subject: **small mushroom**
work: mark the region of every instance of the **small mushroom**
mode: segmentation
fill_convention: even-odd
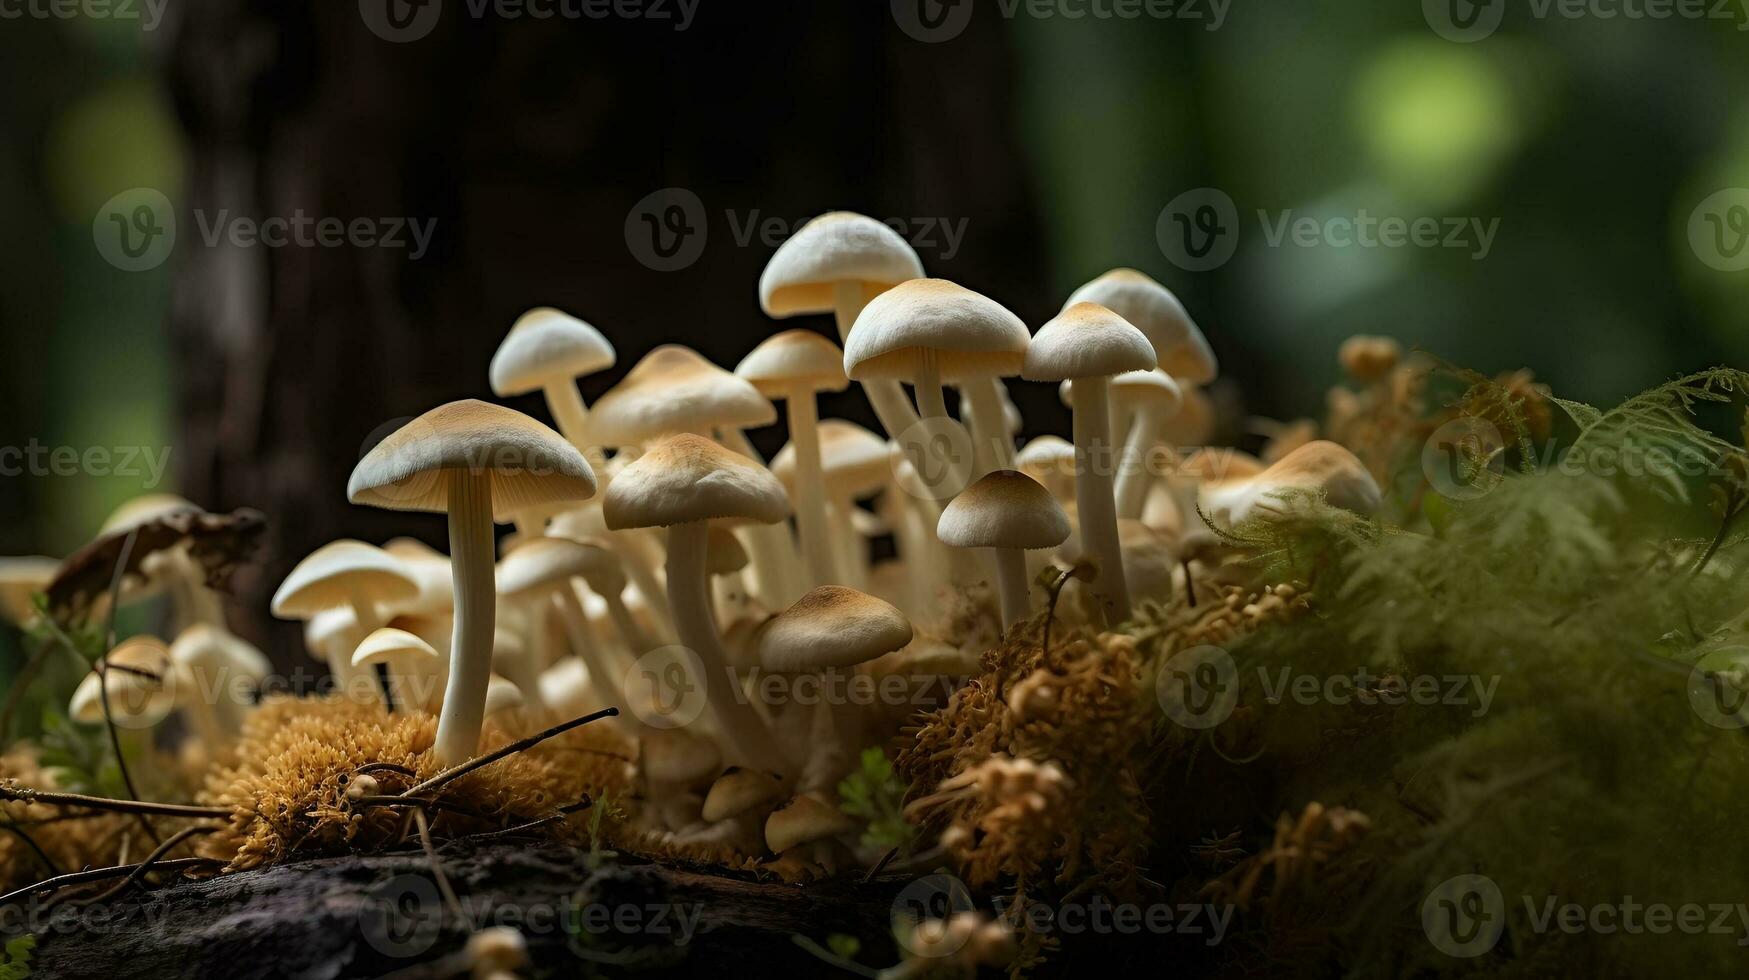
[[[821,485],[831,526],[830,540],[836,573],[818,584],[843,584],[858,588],[866,584],[867,556],[852,525],[855,500],[872,495],[889,485],[893,478],[890,446],[872,432],[845,420],[829,419],[820,423],[818,433],[822,457]],[[793,486],[799,478],[797,467],[799,456],[792,441],[773,458],[771,471],[788,486]]]
[[[1064,304],[1064,312],[1082,302],[1095,303],[1110,310],[1140,330],[1154,348],[1158,367],[1174,378],[1195,385],[1207,384],[1216,378],[1218,364],[1206,338],[1174,294],[1154,279],[1133,269],[1119,268],[1106,273],[1077,289]]]
[[[416,690],[418,680],[432,675],[421,668],[421,662],[434,662],[440,658],[438,652],[422,638],[401,629],[383,628],[370,633],[358,646],[351,657],[355,667],[373,667],[380,664],[387,670],[385,700],[391,707],[424,704],[430,700],[429,695]]]
[[[252,704],[251,689],[261,683],[272,671],[271,663],[264,654],[250,643],[221,628],[205,623],[196,623],[183,630],[169,648],[170,660],[181,669],[181,676],[191,683],[194,705],[190,711],[194,725],[214,750],[230,744],[241,731],[243,721]]]
[[[1120,519],[1135,519],[1140,517],[1150,487],[1155,481],[1156,474],[1149,465],[1151,455],[1160,441],[1164,425],[1179,409],[1183,398],[1178,384],[1164,371],[1156,370],[1126,372],[1111,378],[1110,391],[1115,417],[1127,418],[1129,422],[1115,492],[1116,509]]]
[[[89,724],[101,724],[105,721],[104,696],[107,691],[109,716],[122,728],[141,729],[158,725],[189,698],[189,693],[167,647],[156,637],[141,635],[122,641],[104,657],[102,665],[83,677],[69,701],[68,714],[73,721]]]
[[[557,608],[574,653],[585,663],[599,694],[616,704],[622,699],[614,681],[623,668],[609,659],[571,583],[599,562],[598,550],[565,538],[547,537],[532,540],[511,551],[499,564],[497,572],[498,593],[505,599],[522,604],[530,618],[531,649],[509,678],[523,688],[530,704],[542,706],[539,671],[554,661],[545,653],[547,642],[543,621],[550,606]]]
[[[1328,441],[1314,441],[1292,452],[1256,475],[1203,486],[1200,503],[1204,512],[1232,527],[1254,517],[1283,517],[1293,509],[1285,493],[1293,491],[1318,491],[1330,505],[1367,517],[1375,514],[1383,498],[1379,486],[1362,462],[1344,447]]]
[[[765,827],[765,842],[772,852],[781,856],[799,856],[790,854],[807,846],[816,859],[826,856],[834,840],[855,830],[855,822],[835,807],[812,795],[800,795],[769,815]]]
[[[271,601],[271,612],[279,618],[307,620],[325,610],[342,607],[350,609],[355,623],[351,642],[340,646],[329,665],[336,679],[347,691],[377,691],[374,674],[364,673],[352,662],[352,647],[383,624],[379,606],[416,599],[421,592],[417,579],[401,561],[380,548],[356,540],[340,540],[321,547],[304,558],[285,578]]]
[[[774,774],[741,767],[730,767],[714,782],[704,800],[701,816],[705,821],[713,823],[742,815],[762,805],[782,798],[782,783]]]
[[[1016,456],[1016,469],[1045,487],[1055,499],[1064,504],[1075,500],[1076,469],[1074,444],[1053,435],[1042,435],[1028,442]]]
[[[1065,542],[1070,532],[1068,518],[1059,504],[1042,485],[1016,471],[994,471],[971,485],[944,509],[937,530],[942,542],[958,548],[989,548],[995,550],[1000,607],[1005,631],[1031,615],[1025,550],[1053,548]]]
[[[612,345],[598,330],[581,320],[553,308],[543,307],[528,311],[517,320],[495,354],[490,365],[490,380],[494,393],[503,398],[541,390],[560,433],[581,452],[594,470],[603,471],[607,461],[590,436],[588,410],[577,388],[576,379],[612,368],[618,358]]]

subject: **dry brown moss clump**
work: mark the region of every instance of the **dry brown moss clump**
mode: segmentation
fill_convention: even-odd
[[[0,802],[0,819],[9,829],[0,835],[0,891],[6,891],[69,870],[98,865],[124,863],[130,854],[143,856],[152,847],[138,821],[129,815],[21,802]],[[0,755],[0,779],[12,780],[25,787],[50,791],[63,789],[52,770],[42,767],[33,746],[21,744]],[[154,817],[154,826],[170,826],[175,822]]]
[[[437,717],[423,712],[388,713],[380,707],[337,699],[280,699],[265,702],[246,724],[234,764],[211,772],[200,801],[234,811],[225,828],[202,841],[200,854],[226,860],[228,872],[292,858],[381,849],[402,842],[409,834],[410,809],[379,802],[441,772],[429,751],[435,739]],[[624,799],[631,787],[631,747],[603,724],[583,727],[482,768],[446,785],[428,810],[435,837],[457,837],[531,823],[583,800]],[[541,826],[538,832],[573,842],[586,841],[592,815],[583,811]],[[493,751],[523,736],[489,719],[482,736],[481,752]]]

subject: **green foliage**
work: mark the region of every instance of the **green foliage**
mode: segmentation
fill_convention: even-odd
[[[40,764],[54,772],[58,785],[67,791],[114,798],[127,797],[125,785],[115,759],[106,729],[101,726],[78,725],[70,720],[55,707],[44,709],[42,716],[42,733],[38,741]]]
[[[0,959],[0,980],[27,980],[31,975],[31,962],[36,943],[35,936],[26,934],[5,942],[3,959]]]
[[[861,941],[854,936],[835,932],[827,937],[827,948],[835,955],[845,960],[854,961],[861,950]]]
[[[891,762],[880,748],[867,748],[860,756],[860,769],[842,780],[838,788],[842,811],[867,823],[862,842],[869,847],[909,849],[914,838],[914,830],[901,814],[906,785],[897,775]]]
[[[591,870],[599,869],[604,863],[617,858],[617,852],[603,848],[604,832],[604,824],[610,822],[617,823],[627,818],[624,811],[609,795],[605,794],[599,799],[594,801],[590,809],[589,826],[590,851],[586,861]]]

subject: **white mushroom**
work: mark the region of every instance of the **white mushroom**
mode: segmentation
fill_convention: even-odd
[[[952,547],[994,549],[998,574],[998,592],[1004,630],[1031,615],[1025,551],[1057,547],[1069,536],[1069,520],[1060,506],[1045,488],[1025,475],[1012,471],[996,471],[980,479],[955,498],[943,511],[937,530],[941,540]]]

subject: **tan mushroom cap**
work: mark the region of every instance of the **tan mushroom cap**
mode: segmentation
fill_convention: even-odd
[[[96,537],[100,538],[122,533],[171,515],[202,511],[200,507],[177,495],[165,493],[157,493],[135,497],[117,507],[104,521]]]
[[[1120,268],[1106,273],[1076,290],[1065,304],[1065,309],[1081,302],[1094,302],[1112,310],[1137,327],[1152,343],[1160,369],[1194,384],[1205,384],[1214,380],[1218,370],[1216,359],[1205,337],[1175,295],[1163,285],[1135,269]]]
[[[611,368],[616,363],[616,353],[610,342],[594,327],[557,309],[542,307],[525,312],[514,324],[490,362],[489,377],[494,393],[503,397],[518,395],[543,388],[554,381],[565,381]]]
[[[584,548],[588,554],[587,562],[577,574],[584,579],[589,588],[599,594],[620,594],[626,587],[627,577],[620,557],[596,538],[560,533],[556,524],[552,536],[564,538]]]
[[[513,683],[501,676],[495,674],[489,677],[483,712],[484,716],[490,716],[505,711],[522,707],[527,702],[524,693]]]
[[[1067,516],[1055,498],[1041,485],[1020,472],[1001,470],[986,475],[966,488],[945,507],[938,522],[937,535],[943,543],[960,548],[1013,548],[1030,550],[1056,547],[1066,540],[1070,530]]]
[[[1033,338],[1026,355],[1023,377],[1036,381],[1059,381],[1093,377],[1108,377],[1132,371],[1150,371],[1156,366],[1154,349],[1142,332],[1111,310],[1093,303],[1078,303],[1068,308],[1043,326]]]
[[[848,667],[868,661],[908,645],[914,634],[909,620],[894,606],[876,597],[842,586],[822,586],[809,591],[787,610],[767,621],[759,630],[758,645],[759,663],[766,669],[781,673],[805,673]]]
[[[35,617],[34,596],[45,591],[56,575],[60,562],[53,558],[38,556],[0,557],[0,619],[15,625],[21,624]]]
[[[811,795],[802,795],[794,798],[769,816],[765,826],[766,846],[774,853],[780,854],[797,846],[843,835],[855,829],[855,823],[844,813]]]
[[[643,737],[639,763],[646,778],[657,783],[694,784],[720,771],[721,752],[712,740],[679,730],[653,732]]]
[[[1251,518],[1277,515],[1292,509],[1281,497],[1282,492],[1296,490],[1320,491],[1329,505],[1369,517],[1380,507],[1383,494],[1369,471],[1349,450],[1334,443],[1320,440],[1306,444],[1254,476],[1204,485],[1199,496],[1204,512],[1236,524]]]
[[[352,603],[354,597],[372,604],[389,604],[414,600],[421,594],[418,580],[402,561],[382,549],[360,541],[343,539],[324,546],[306,556],[287,576],[273,597],[271,610],[275,616],[287,619],[306,619],[323,610]]]
[[[701,816],[705,821],[714,822],[738,816],[763,804],[779,798],[782,790],[781,784],[772,774],[753,769],[735,766],[729,768],[713,783],[704,800]]]
[[[829,493],[857,498],[875,493],[893,480],[892,446],[873,432],[854,423],[840,419],[826,419],[818,425],[822,480]],[[794,486],[795,452],[792,444],[786,444],[772,460],[771,471],[788,487]]]
[[[157,681],[126,670],[108,669],[100,676],[95,670],[85,675],[77,687],[69,703],[69,717],[83,724],[104,722],[103,687],[108,687],[110,716],[149,726],[162,720],[176,707],[176,666],[166,645],[158,637],[139,635],[123,641],[103,658],[108,665],[149,672],[157,676]]]
[[[621,382],[596,402],[590,413],[590,435],[604,446],[641,445],[662,436],[677,433],[703,433],[715,428],[746,428],[763,426],[776,422],[776,410],[752,383],[709,362],[691,349],[677,344],[657,347],[639,361]]]
[[[749,562],[749,556],[744,547],[732,532],[723,527],[711,526],[707,533],[707,573],[711,575],[721,575],[734,573],[746,568]]]
[[[505,598],[527,598],[544,592],[574,577],[580,577],[602,562],[599,550],[566,538],[554,537],[539,537],[522,542],[499,561],[496,571],[497,593]]]
[[[733,519],[773,524],[789,516],[790,506],[781,483],[771,473],[748,458],[701,437],[689,434],[667,437],[619,473],[607,491],[603,504],[603,517],[611,530],[672,525],[706,520]]]
[[[752,384],[768,399],[786,398],[795,391],[843,391],[850,383],[843,370],[843,352],[836,344],[811,330],[795,329],[781,332],[766,339],[744,358],[736,368],[735,374]]]
[[[232,671],[251,680],[260,681],[272,672],[271,662],[258,648],[228,631],[207,623],[196,623],[184,629],[168,647],[171,661],[188,668],[203,670],[221,668]]]
[[[1153,370],[1127,372],[1114,376],[1110,382],[1110,392],[1115,404],[1122,406],[1147,406],[1163,414],[1175,413],[1183,403],[1184,398],[1180,385],[1166,372],[1157,368]]]
[[[556,432],[529,417],[509,409],[476,400],[462,400],[430,410],[382,440],[356,465],[348,484],[348,498],[352,503],[403,511],[448,512],[448,470],[486,471],[490,477],[494,520],[503,523],[520,510],[543,503],[585,500],[596,492],[595,476],[580,452]]]
[[[808,222],[777,249],[762,274],[759,286],[761,307],[769,316],[780,318],[794,315],[830,312],[834,309],[836,287],[841,281],[861,284],[865,296],[877,294],[897,284],[924,276],[922,265],[912,247],[887,224],[853,212],[830,212]]]
[[[1032,440],[1020,449],[1014,458],[1019,471],[1042,485],[1059,499],[1072,499],[1076,493],[1076,458],[1073,444],[1057,436],[1043,435]]]
[[[1011,376],[1020,373],[1031,338],[1023,322],[1010,311],[985,296],[946,280],[916,279],[901,284],[875,298],[864,309],[846,340],[844,362],[847,377],[861,381],[874,379],[913,380],[925,351],[933,351],[944,383],[956,383],[970,378]]]
[[[354,666],[393,662],[402,659],[439,658],[438,652],[422,638],[400,629],[383,628],[375,631],[362,641],[352,655],[351,662]]]

